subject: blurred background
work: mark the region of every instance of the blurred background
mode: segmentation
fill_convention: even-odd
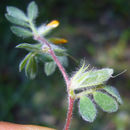
[[[115,86],[119,91],[122,98],[123,98],[124,104],[120,106],[118,112],[111,114],[99,111],[96,120],[92,124],[84,121],[78,114],[78,101],[75,102],[75,106],[73,116],[71,127],[71,130],[130,130],[130,43],[130,13],[130,4],[129,0],[35,0],[39,7],[39,17],[37,20],[37,26],[44,22],[46,23],[51,20],[56,19],[60,21],[60,26],[56,29],[52,35],[65,38],[69,41],[65,46],[69,51],[69,53],[79,61],[85,57],[86,62],[97,68],[106,67],[112,67],[115,71],[115,75],[127,69],[125,73],[117,77],[110,80],[108,84]],[[27,51],[19,49],[15,49],[16,45],[23,42],[34,42],[30,39],[21,39],[14,35],[10,30],[10,23],[5,19],[4,15],[6,11],[6,6],[9,5],[15,6],[26,11],[26,8],[30,0],[0,0],[0,40],[1,44],[0,49],[0,120],[24,124],[34,124],[46,126],[61,130],[63,127],[65,122],[67,107],[67,94],[63,78],[58,70],[52,75],[48,77],[44,74],[44,67],[40,64],[38,75],[35,80],[28,80],[25,76],[24,71],[19,74],[18,68],[19,62],[27,53]],[[69,75],[78,65],[70,59],[69,60],[69,66],[66,68]]]

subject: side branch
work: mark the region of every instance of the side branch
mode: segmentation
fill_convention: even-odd
[[[69,100],[69,103],[67,117],[65,127],[64,129],[67,130],[69,129],[71,121],[73,109],[74,99],[70,97],[72,96],[69,95],[69,79],[67,74],[64,68],[55,54],[47,40],[43,37],[39,36],[35,36],[37,37],[34,37],[34,39],[42,43],[42,44],[46,44],[49,48],[49,53],[52,57],[53,59],[56,63],[63,76],[66,83]]]
[[[47,40],[43,37],[39,36],[33,38],[36,40],[37,40],[43,44],[45,44],[49,47],[49,51],[50,55],[54,58],[53,59],[56,63],[63,76],[67,86],[67,90],[69,87],[69,79],[67,74],[64,68],[61,64],[54,52],[51,47]]]

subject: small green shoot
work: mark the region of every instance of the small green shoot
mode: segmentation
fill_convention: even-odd
[[[13,6],[9,6],[6,8],[7,12],[5,15],[6,19],[13,24],[14,24],[11,28],[12,32],[19,37],[26,38],[32,38],[35,40],[34,44],[26,43],[20,43],[15,47],[18,48],[24,49],[29,52],[19,64],[19,69],[20,73],[25,67],[25,75],[30,79],[35,79],[38,72],[38,63],[41,62],[44,66],[44,71],[47,76],[52,75],[55,71],[57,66],[58,67],[64,78],[66,84],[68,95],[69,102],[67,118],[65,128],[65,130],[69,129],[72,113],[74,101],[77,99],[79,100],[79,112],[81,116],[85,121],[92,122],[94,121],[97,115],[97,107],[101,108],[104,111],[109,113],[118,111],[119,104],[122,104],[122,100],[118,92],[114,87],[106,85],[106,82],[111,78],[114,71],[112,68],[94,69],[88,69],[90,66],[86,66],[84,62],[80,69],[71,77],[69,77],[64,68],[68,66],[68,55],[67,49],[58,45],[61,44],[67,43],[67,40],[63,38],[46,37],[49,33],[59,25],[59,21],[53,20],[47,24],[43,23],[38,28],[36,24],[36,19],[38,16],[38,6],[34,1],[28,4],[27,13],[25,13],[21,10]]]

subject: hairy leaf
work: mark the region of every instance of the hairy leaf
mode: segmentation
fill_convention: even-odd
[[[16,18],[24,21],[28,21],[28,19],[22,10],[19,9],[15,7],[9,6],[7,6],[7,11],[8,15],[9,15]]]
[[[110,94],[117,99],[117,101],[121,104],[124,102],[122,100],[119,93],[115,87],[110,86],[106,86],[105,85],[104,90]]]
[[[49,76],[49,75],[53,74],[56,68],[56,66],[55,62],[47,62],[49,63],[45,63],[44,70],[47,76]]]
[[[96,117],[97,110],[96,110],[95,106],[91,100],[91,98],[90,100],[87,96],[83,96],[80,98],[79,105],[79,110],[80,114],[84,120],[88,121],[89,122],[93,122]]]
[[[65,56],[57,56],[59,60],[64,67],[67,67],[68,65],[68,58]]]
[[[30,57],[28,61],[26,66],[25,71],[26,76],[30,79],[34,79],[36,77],[37,71],[37,64],[36,60],[34,56],[33,56],[31,57]]]
[[[109,79],[113,73],[113,69],[107,68],[103,68],[105,69],[96,70],[92,70],[91,72],[91,70],[87,72],[85,72],[87,73],[80,77],[86,79],[83,81],[80,82],[82,82],[82,86],[81,87],[87,86],[85,87],[90,86],[92,86],[99,85],[103,83]],[[78,80],[80,81],[80,79]]]
[[[33,35],[31,31],[27,29],[21,27],[13,26],[12,25],[11,29],[14,34],[20,37],[27,38],[27,37],[31,37]]]
[[[20,63],[19,66],[19,70],[21,73],[22,70],[25,66],[28,60],[32,54],[33,53],[29,53],[29,55],[28,53]]]
[[[113,69],[107,68],[102,69],[98,70],[93,70],[85,71],[88,67],[88,66],[84,68],[83,66],[72,78],[72,87],[71,87],[72,89],[83,88],[87,87],[96,86],[102,84],[110,78],[113,73]]]
[[[111,112],[109,113],[114,112],[118,110],[118,105],[114,98],[113,98],[110,96],[104,93],[100,92],[96,92],[92,95],[94,95],[94,99],[95,101],[103,111],[109,112]]]
[[[60,47],[57,45],[51,44],[50,42],[51,47],[54,51],[57,56],[65,56],[67,51],[65,48],[61,47]]]
[[[49,62],[53,61],[53,59],[50,55],[45,53],[40,53],[42,54],[36,54],[36,56],[41,62],[46,63],[44,62]]]
[[[11,16],[7,14],[5,14],[6,19],[12,23],[18,25],[26,27],[29,27],[29,24],[26,22],[17,18]]]
[[[36,19],[36,18],[38,14],[38,8],[35,2],[33,0],[28,6],[27,10],[28,16],[31,21],[35,19]]]
[[[54,51],[57,56],[65,56],[67,51],[65,50],[67,49],[61,48],[54,48]]]
[[[25,49],[29,51],[40,51],[42,49],[36,45],[38,44],[35,45],[34,43],[34,45],[26,43],[23,43],[18,45],[17,44],[16,48],[21,48]]]

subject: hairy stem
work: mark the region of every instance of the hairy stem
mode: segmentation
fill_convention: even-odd
[[[67,88],[68,90],[69,82],[68,76],[64,68],[58,59],[51,47],[47,40],[44,38],[39,36],[34,38],[43,44],[46,44],[49,48],[50,49],[49,52],[53,59],[56,63],[63,76],[67,86]]]
[[[74,99],[72,99],[69,95],[69,103],[67,117],[66,122],[64,130],[69,130],[70,125],[72,116],[73,109]]]
[[[58,59],[55,54],[54,51],[50,50],[50,53],[56,63],[60,70],[65,80],[67,87],[68,90],[69,82],[68,75],[66,73],[64,67],[63,67]]]
[[[65,130],[68,130],[70,126],[72,115],[73,109],[74,99],[70,97],[72,96],[69,95],[69,79],[67,74],[64,68],[58,59],[51,47],[47,40],[43,37],[39,36],[35,36],[34,39],[42,43],[42,44],[46,44],[49,48],[49,53],[52,57],[53,59],[56,63],[63,76],[66,83],[68,95],[69,97],[69,101],[68,110],[67,117],[66,121]]]

